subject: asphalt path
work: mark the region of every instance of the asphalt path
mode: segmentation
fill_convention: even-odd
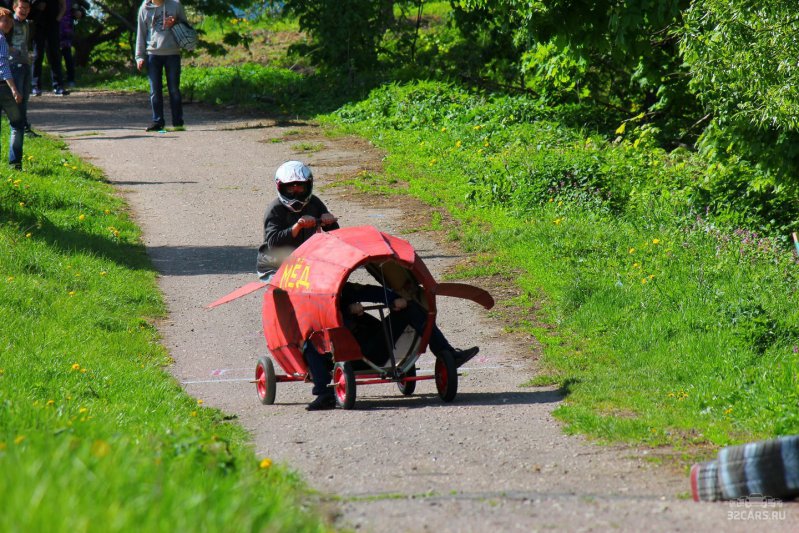
[[[521,387],[535,374],[535,341],[505,335],[501,319],[467,301],[439,298],[438,325],[456,346],[481,345],[481,354],[464,368],[455,403],[442,404],[431,381],[420,382],[414,397],[401,397],[393,384],[358,388],[357,410],[308,413],[303,409],[311,397],[308,383],[278,383],[276,405],[261,406],[252,383],[256,358],[267,353],[262,333],[259,292],[210,311],[205,305],[254,279],[255,251],[261,239],[263,209],[274,196],[273,172],[284,160],[303,159],[315,170],[317,192],[344,226],[370,225],[410,241],[436,278],[467,257],[442,239],[445,233],[424,230],[427,208],[399,198],[363,197],[335,183],[364,169],[379,170],[381,153],[358,139],[330,138],[303,121],[277,123],[269,118],[236,114],[230,109],[186,105],[186,132],[145,133],[149,120],[147,96],[78,91],[67,97],[41,96],[30,101],[33,127],[63,138],[70,150],[102,169],[130,206],[156,269],[169,314],[158,326],[165,345],[175,362],[170,371],[191,395],[234,416],[252,435],[256,455],[291,465],[319,492],[321,507],[337,527],[376,532],[645,531],[799,531],[799,507],[785,503],[782,515],[757,519],[737,513],[734,503],[701,504],[690,501],[687,473],[663,458],[672,451],[595,444],[582,437],[564,435],[562,425],[550,414],[564,399],[554,389]],[[432,369],[432,358],[427,354],[419,361],[423,370]]]

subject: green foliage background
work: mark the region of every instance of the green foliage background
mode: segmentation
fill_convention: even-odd
[[[392,1],[393,10],[384,9],[386,3],[374,2],[368,10],[356,2],[346,3],[343,10],[366,19],[351,20],[322,0],[294,0],[286,4],[312,38],[308,45],[328,69],[374,70],[382,57],[381,68],[392,67],[394,79],[406,79],[409,75],[446,80],[498,93],[526,95],[527,99],[553,107],[571,106],[571,126],[596,128],[598,132],[610,136],[624,123],[627,135],[634,129],[664,150],[698,149],[709,164],[703,175],[705,203],[719,214],[724,211],[729,222],[753,227],[783,237],[796,228],[799,215],[795,198],[799,185],[797,151],[797,54],[795,4],[786,0],[763,2],[700,0],[633,0],[621,3],[604,0],[452,0],[448,11],[435,11],[443,24],[419,24],[413,13],[441,2]],[[369,33],[369,39],[341,39],[345,31]],[[402,28],[413,38],[401,39],[390,28]]]

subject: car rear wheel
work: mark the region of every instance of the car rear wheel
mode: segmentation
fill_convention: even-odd
[[[270,358],[262,355],[258,360],[256,367],[255,378],[257,394],[262,404],[267,405],[274,404],[276,393],[276,376],[274,366]]]
[[[436,358],[435,371],[435,377],[436,385],[440,398],[445,402],[452,402],[457,394],[458,380],[457,368],[452,354],[449,351],[440,353]]]

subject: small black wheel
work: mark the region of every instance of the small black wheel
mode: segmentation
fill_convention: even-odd
[[[258,360],[256,368],[255,376],[257,392],[259,398],[262,404],[267,405],[274,404],[276,392],[276,377],[273,363],[269,357],[261,356]]]
[[[335,363],[333,374],[333,384],[337,405],[344,409],[353,409],[356,397],[356,390],[355,377],[352,362]]]
[[[415,391],[417,381],[413,380],[415,381],[397,382],[398,389],[404,396],[408,396],[412,395]],[[416,368],[417,367],[413,366],[406,372],[405,377],[416,377]]]
[[[450,352],[443,352],[436,357],[435,372],[435,377],[436,385],[440,398],[445,402],[452,402],[457,394],[458,380],[457,368],[453,356]]]

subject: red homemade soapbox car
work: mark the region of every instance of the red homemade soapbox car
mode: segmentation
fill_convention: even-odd
[[[331,354],[334,363],[332,385],[338,405],[346,410],[354,407],[357,386],[395,382],[403,395],[414,393],[417,381],[435,379],[438,394],[443,401],[451,402],[457,394],[458,376],[456,364],[450,353],[436,357],[434,374],[417,374],[417,360],[425,352],[436,316],[436,296],[447,296],[469,299],[489,309],[495,304],[490,294],[482,289],[465,283],[437,283],[413,247],[407,241],[382,232],[371,226],[359,226],[317,233],[295,250],[268,283],[252,282],[208,305],[214,307],[259,289],[265,288],[262,313],[264,334],[270,354],[285,373],[277,374],[271,358],[264,355],[258,359],[255,376],[257,392],[262,404],[274,404],[277,382],[310,381],[308,366],[303,356],[303,346],[306,341],[312,342],[319,353]],[[409,328],[394,346],[388,331],[387,309],[385,305],[364,306],[365,310],[377,313],[384,332],[389,362],[380,366],[366,358],[351,331],[345,326],[339,300],[343,286],[354,272],[361,269],[380,284],[409,301],[415,301],[427,311],[424,331],[418,333]]]

